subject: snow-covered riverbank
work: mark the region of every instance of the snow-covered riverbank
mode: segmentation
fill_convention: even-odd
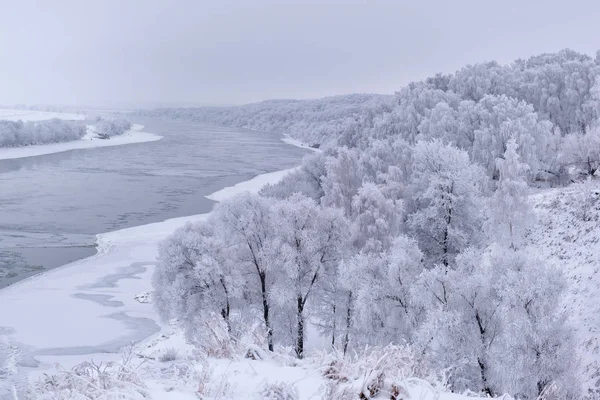
[[[20,374],[25,374],[34,380],[44,372],[51,371],[57,363],[67,368],[86,360],[104,361],[119,360],[121,349],[133,343],[139,343],[151,338],[163,328],[158,316],[151,305],[134,300],[135,295],[152,289],[150,280],[156,260],[158,244],[176,229],[187,222],[205,219],[208,214],[199,214],[97,235],[98,251],[96,255],[32,277],[0,290],[0,342],[7,342],[14,346],[15,358],[20,360]],[[265,183],[276,183],[285,174],[281,171],[257,177],[243,184],[227,189],[227,195],[218,195],[221,200],[244,191],[257,192]]]
[[[121,360],[123,348],[136,343],[136,351],[151,359],[166,349],[175,349],[182,358],[189,350],[180,332],[162,324],[151,303],[137,301],[136,295],[151,291],[151,277],[158,253],[158,244],[176,229],[186,223],[205,219],[210,214],[199,214],[121,230],[98,235],[98,254],[30,278],[0,290],[0,344],[4,341],[14,346],[22,378],[37,379],[43,374],[55,372],[55,364],[68,369],[82,362],[92,360],[97,363]],[[261,361],[210,359],[210,382],[229,399],[253,398],[266,383],[282,382],[296,387],[302,400],[320,398],[329,381],[320,373],[320,364],[310,359],[304,363],[288,361],[285,356]],[[191,400],[198,397],[188,383],[172,376],[166,383],[161,379],[147,379],[145,383],[153,399]],[[245,191],[258,192],[264,184],[278,182],[289,170],[259,175],[250,180],[215,193],[209,197],[221,201]],[[439,394],[421,381],[412,384],[407,381],[407,388],[416,398],[454,400],[462,397],[447,393]]]
[[[73,150],[115,146],[155,141],[162,139],[162,136],[146,132],[142,132],[143,125],[134,125],[131,130],[127,131],[121,135],[112,137],[109,139],[99,139],[93,135],[88,134],[81,139],[67,142],[28,146],[9,148],[0,148],[0,160],[23,158],[63,152]]]
[[[209,214],[198,214],[96,235],[98,254],[26,279],[0,291],[0,305],[12,305],[0,307],[0,336],[5,335],[22,350],[21,356],[37,373],[45,370],[58,362],[67,366],[105,353],[115,353],[121,348],[133,342],[138,342],[159,331],[160,323],[152,307],[134,300],[134,295],[150,289],[150,277],[156,260],[158,243],[185,223],[204,219]],[[218,191],[206,197],[216,201],[221,201],[242,192],[258,192],[264,185],[276,183],[291,169],[259,175],[248,181]],[[91,143],[106,143],[116,141],[120,138],[106,140],[87,141]]]

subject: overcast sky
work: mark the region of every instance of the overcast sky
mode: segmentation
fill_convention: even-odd
[[[392,93],[404,84],[441,72],[452,72],[468,63],[492,60],[507,63],[514,59],[544,52],[553,52],[567,47],[593,55],[600,46],[600,2],[596,0],[497,1],[477,0],[319,0],[169,0],[54,0],[50,1],[0,0],[0,104],[120,105],[168,103],[238,104],[273,98],[310,98],[354,92]]]

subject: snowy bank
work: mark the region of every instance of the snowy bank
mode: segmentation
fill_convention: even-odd
[[[288,169],[259,175],[247,181],[242,182],[229,187],[226,187],[212,194],[205,196],[208,199],[219,202],[243,192],[249,192],[256,193],[264,186],[268,184],[273,184],[278,182],[286,175],[291,172],[298,170],[301,167],[295,167]]]
[[[212,194],[205,196],[207,199],[219,202],[236,195],[247,191],[254,193],[259,191],[263,187],[267,185],[279,182],[284,176],[301,168],[300,166],[283,170],[259,175],[247,181],[242,182],[229,187],[226,187]],[[288,135],[285,135],[281,140],[286,143],[293,146],[317,152],[321,152],[321,150],[309,146],[298,140],[292,138]]]
[[[206,364],[186,360],[185,355],[191,351],[179,330],[172,331],[161,322],[152,305],[136,299],[138,294],[151,290],[151,277],[158,253],[158,244],[184,223],[203,220],[210,214],[199,214],[121,230],[98,235],[98,254],[30,278],[0,290],[0,304],[10,304],[10,307],[0,307],[0,342],[4,338],[17,345],[21,366],[32,367],[28,377],[32,380],[52,371],[57,363],[68,369],[84,361],[105,362],[120,360],[123,348],[133,343],[138,343],[138,352],[144,357],[155,360],[158,353],[173,349],[180,355],[172,363],[153,361],[147,367],[161,370],[158,376],[152,376],[152,370],[142,377],[153,399],[196,399],[198,385],[210,385],[220,399],[247,399],[263,391],[266,386],[282,384],[298,389],[299,400],[317,399],[322,398],[324,387],[331,382],[323,376],[321,363],[317,359],[300,361],[282,356],[275,356],[260,360],[238,359],[208,359]],[[222,200],[246,191],[257,193],[265,183],[276,184],[289,170],[261,175],[243,183],[222,190],[207,197]],[[407,380],[406,387],[412,397],[427,400],[452,400],[465,398],[454,394],[436,392],[423,382],[412,383]],[[191,365],[195,368],[209,370],[211,376],[199,382],[196,377],[186,384],[179,375],[169,377],[170,371],[178,371],[178,365]],[[357,378],[356,385],[364,378]]]
[[[0,290],[0,304],[10,304],[10,307],[0,307],[0,319],[1,323],[0,336],[5,335],[19,345],[22,356],[37,368],[35,374],[48,369],[56,362],[69,366],[91,358],[106,359],[105,353],[114,353],[133,342],[141,341],[160,331],[160,321],[151,305],[136,301],[133,296],[151,288],[150,278],[156,261],[159,243],[184,223],[205,219],[208,213],[194,216],[170,219],[165,221],[97,235],[98,254],[29,278]],[[260,176],[228,190],[227,195],[219,195],[220,200],[245,191],[258,192],[264,184],[277,182],[285,174],[280,172]]]
[[[162,136],[141,131],[143,125],[134,125],[132,129],[119,136],[115,136],[105,140],[99,139],[92,133],[86,134],[82,139],[67,142],[28,146],[9,148],[0,148],[0,160],[24,158],[81,149],[87,149],[101,147],[107,147],[155,141],[162,139]]]

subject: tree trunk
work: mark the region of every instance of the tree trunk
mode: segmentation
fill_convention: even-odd
[[[221,314],[226,323],[228,333],[231,334],[230,315],[230,305],[229,292],[225,283],[224,279],[221,276],[220,282],[224,290],[226,302],[225,307],[222,309]]]
[[[483,360],[479,356],[477,360],[480,370],[483,388],[483,392],[487,394],[491,397],[493,397],[493,393],[489,386],[487,378],[487,371],[486,366]],[[481,341],[485,350],[487,347],[485,344],[485,336],[486,330],[484,326],[483,327],[483,322],[478,312],[475,313],[475,318],[479,329]]]
[[[295,349],[297,357],[302,360],[304,353],[304,319],[303,312],[304,302],[302,296],[297,296],[297,332],[296,349]]]
[[[336,327],[336,320],[337,322],[336,313],[336,306],[337,305],[333,304],[332,309],[332,325],[332,342],[331,340],[332,349],[336,348],[335,347]]]
[[[493,395],[492,391],[489,387],[486,376],[486,368],[484,363],[479,357],[477,360],[479,365],[483,388],[483,392],[487,394],[488,396],[493,397]]]
[[[274,350],[273,339],[273,334],[271,325],[269,317],[269,311],[268,294],[266,288],[266,276],[264,272],[260,272],[259,275],[261,284],[261,288],[263,307],[263,316],[267,333],[267,338],[268,348],[269,352]]]
[[[451,221],[452,214],[452,210],[450,208],[446,217],[446,224],[443,236],[443,256],[442,261],[444,266],[447,267],[449,264],[448,256],[449,246],[448,244],[449,228]]]
[[[352,318],[352,292],[349,292],[348,299],[347,307],[346,324],[346,329],[343,341],[343,352],[344,356],[346,354],[349,342],[349,335],[351,326]]]
[[[442,246],[443,248],[443,257],[442,261],[444,266],[447,267],[449,264],[448,256],[449,246],[449,228],[452,221],[452,202],[450,197],[449,199],[449,203],[447,207],[446,215],[445,220],[446,224],[443,236]],[[453,192],[454,184],[453,182],[448,193],[449,195]]]

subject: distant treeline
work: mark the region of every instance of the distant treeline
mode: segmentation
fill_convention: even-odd
[[[14,121],[0,120],[0,147],[16,147],[65,142],[82,139],[87,131],[84,121],[72,121],[56,119],[42,121]],[[93,129],[99,138],[105,139],[122,134],[131,128],[131,123],[123,119],[103,119],[99,118],[96,122]]]
[[[0,120],[0,147],[16,147],[40,144],[57,143],[81,139],[86,133],[86,126],[80,121],[69,121],[57,119],[51,119],[53,120],[29,122]]]

